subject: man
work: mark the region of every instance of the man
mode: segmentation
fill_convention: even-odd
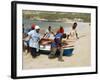
[[[55,36],[54,42],[52,42],[51,47],[51,53],[49,54],[49,58],[53,58],[57,55],[55,55],[58,50],[60,53],[59,57],[58,55],[58,60],[60,61],[64,61],[62,58],[63,54],[63,50],[61,42],[62,33],[58,32],[57,33]]]
[[[64,30],[62,26],[60,26],[60,29],[58,31],[63,34],[64,34]]]
[[[50,25],[43,36],[44,39],[54,39],[54,34],[51,28],[51,27]]]
[[[69,35],[69,39],[70,39],[74,40],[79,39],[78,34],[76,29],[77,27],[77,23],[75,22],[74,24],[73,22],[72,29]]]
[[[30,38],[29,43],[30,51],[33,58],[37,57],[37,52],[39,51],[39,47],[40,35],[39,30],[40,32],[40,27],[36,25],[35,28],[35,30],[31,30],[28,34],[29,38]]]
[[[28,34],[30,31],[35,29],[35,24],[32,24],[31,28],[29,29],[24,29],[24,23],[23,26],[23,51],[26,51],[26,49],[28,54],[30,52],[29,41],[30,40],[28,36]]]
[[[41,38],[40,44],[44,46],[43,47],[44,49],[46,45],[51,43],[54,38],[54,34],[51,28],[51,27],[50,25],[43,36],[43,38]]]

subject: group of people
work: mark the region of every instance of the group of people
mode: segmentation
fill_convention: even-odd
[[[31,30],[27,33],[27,36],[23,39],[24,41],[23,42],[28,40],[27,46],[29,47],[29,50],[33,58],[36,58],[39,54],[39,48],[41,44],[45,46],[46,44],[50,44],[51,46],[51,50],[49,55],[47,56],[50,58],[54,58],[55,57],[57,53],[59,53],[58,58],[59,61],[64,61],[62,57],[63,57],[63,51],[64,51],[63,47],[64,45],[68,45],[68,44],[67,40],[72,39],[78,39],[78,35],[76,29],[77,25],[76,21],[72,26],[72,29],[70,33],[68,34],[65,33],[63,28],[61,25],[60,27],[57,31],[57,32],[54,33],[52,30],[52,28],[50,25],[48,28],[45,32],[43,36],[41,38],[40,33],[40,27],[38,25],[34,25],[33,23]]]

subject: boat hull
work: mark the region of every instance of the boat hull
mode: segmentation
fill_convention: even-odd
[[[73,54],[74,46],[65,48],[64,49],[63,55],[66,56],[71,56]],[[46,54],[50,53],[51,49],[50,45],[48,45],[44,46],[40,45],[40,51],[46,53]]]

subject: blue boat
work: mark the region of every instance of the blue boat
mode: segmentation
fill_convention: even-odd
[[[65,48],[64,49],[63,55],[66,56],[71,56],[72,55],[74,50],[74,46],[70,46]],[[46,52],[50,52],[51,50],[51,46],[49,45],[44,45],[46,46],[40,45],[40,50]]]
[[[66,56],[71,56],[73,53],[74,47],[67,47],[69,48],[64,48],[64,50],[63,55]]]

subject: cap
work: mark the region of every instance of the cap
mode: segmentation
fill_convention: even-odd
[[[40,27],[36,25],[35,28],[36,29],[40,29]]]

